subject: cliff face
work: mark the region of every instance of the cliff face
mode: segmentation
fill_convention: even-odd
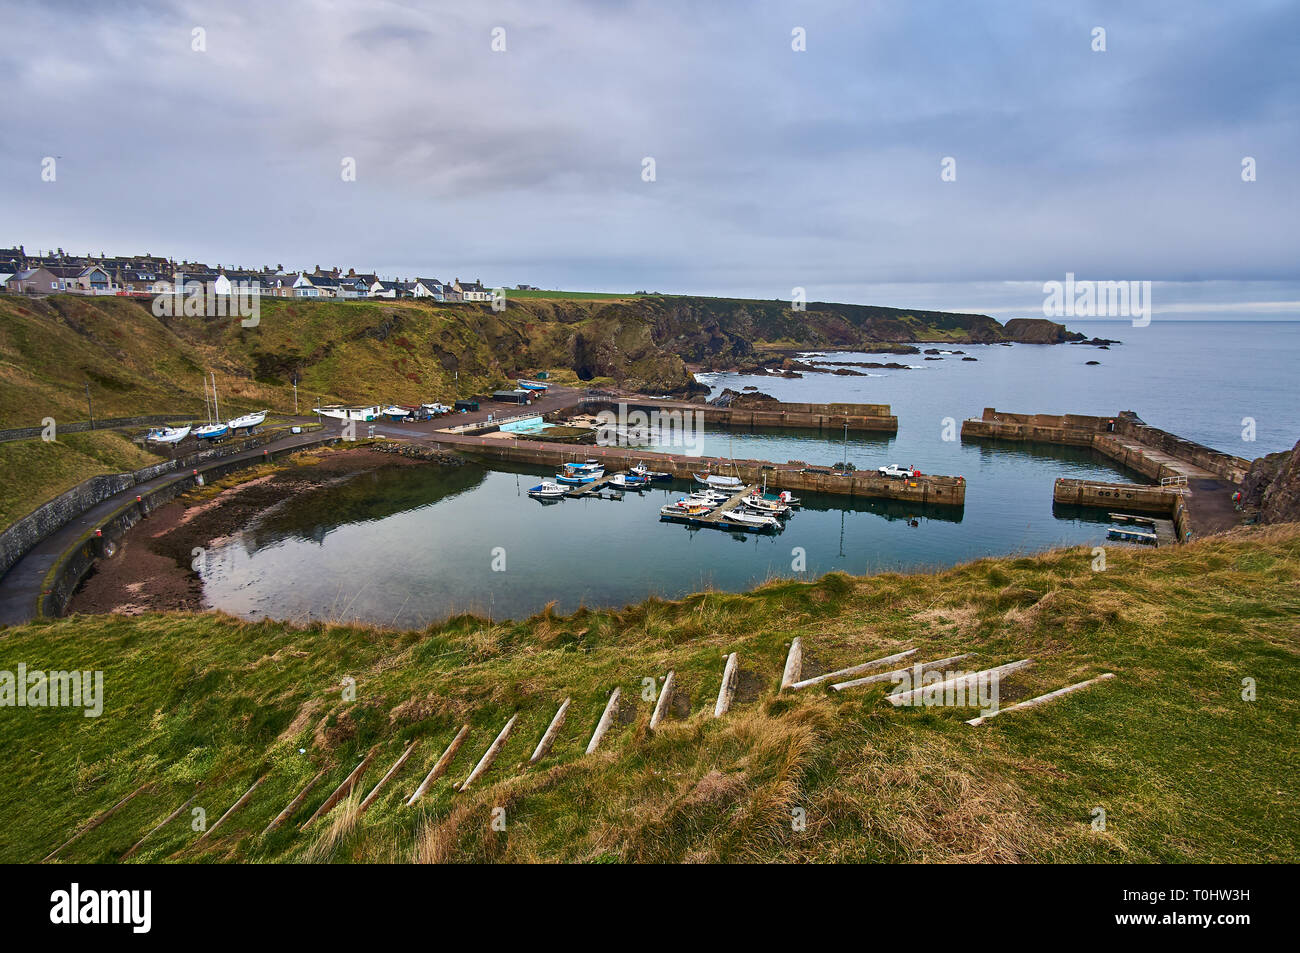
[[[1293,449],[1255,459],[1242,484],[1243,505],[1252,508],[1258,508],[1260,523],[1300,522],[1300,442]]]

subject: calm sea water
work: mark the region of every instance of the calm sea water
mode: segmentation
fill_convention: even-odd
[[[207,603],[245,617],[359,619],[383,624],[420,625],[465,610],[500,618],[525,616],[554,601],[559,610],[633,603],[653,594],[674,597],[705,588],[741,590],[772,576],[815,577],[837,568],[854,573],[947,566],[985,555],[1032,552],[1058,545],[1102,542],[1108,525],[1100,512],[1053,507],[1052,483],[1059,476],[1146,482],[1089,451],[1015,444],[964,443],[942,440],[943,419],[978,415],[986,405],[1006,410],[1108,414],[1131,408],[1153,424],[1246,457],[1292,446],[1300,432],[1293,378],[1300,347],[1300,324],[1165,324],[1157,321],[1144,330],[1107,323],[1077,325],[1087,333],[1125,341],[1107,351],[1075,346],[958,346],[977,361],[838,355],[835,360],[898,360],[918,370],[873,372],[868,378],[809,375],[801,380],[709,375],[713,387],[754,385],[785,400],[888,402],[900,418],[899,435],[888,438],[798,431],[712,431],[705,435],[704,453],[828,464],[847,458],[862,468],[893,461],[968,479],[966,507],[921,509],[903,503],[809,496],[780,536],[745,534],[659,523],[657,508],[686,490],[685,483],[614,501],[594,499],[541,504],[524,493],[549,471],[420,467],[362,475],[346,484],[293,500],[214,552],[203,574]],[[1243,417],[1256,420],[1256,442],[1241,440]]]

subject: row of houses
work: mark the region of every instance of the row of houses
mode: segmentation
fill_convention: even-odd
[[[191,289],[196,283],[216,295],[243,293],[285,298],[420,298],[441,302],[491,302],[494,293],[478,280],[445,282],[436,278],[382,279],[374,273],[343,272],[339,269],[287,272],[281,266],[254,270],[144,256],[121,258],[70,257],[59,251],[45,255],[27,256],[22,246],[0,250],[0,287],[15,293],[46,293],[67,292],[94,295],[154,295],[174,293],[178,279]]]

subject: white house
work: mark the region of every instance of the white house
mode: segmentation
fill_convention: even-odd
[[[484,287],[480,281],[461,283],[457,277],[451,285],[459,294],[462,301],[477,301],[488,302],[492,300],[492,292]]]
[[[439,301],[445,300],[444,292],[446,287],[437,279],[416,278],[412,283],[412,291],[415,298],[429,298]]]

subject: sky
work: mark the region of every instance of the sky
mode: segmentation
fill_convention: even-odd
[[[162,254],[226,266],[349,267],[390,277],[478,278],[488,285],[789,298],[797,286],[811,299],[975,312],[1003,318],[1041,313],[1044,281],[1078,279],[1152,281],[1154,315],[1209,318],[1300,318],[1300,5],[1293,2],[795,2],[351,2],[0,2],[0,82],[7,108],[0,130],[0,244],[83,253]],[[1242,180],[1245,159],[1253,159],[1254,181]]]

